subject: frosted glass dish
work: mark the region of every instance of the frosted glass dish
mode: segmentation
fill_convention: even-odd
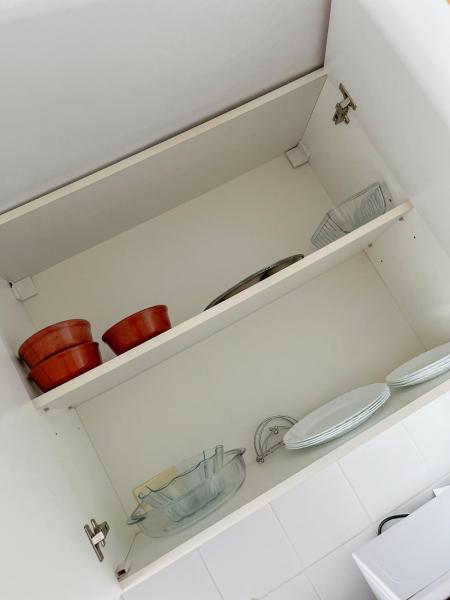
[[[246,474],[246,469],[243,457],[245,449],[241,448],[223,452],[223,445],[216,448],[205,450],[201,454],[184,461],[175,467],[177,474],[165,485],[142,496],[141,502],[131,515],[128,521],[128,525],[136,525],[147,535],[151,537],[162,537],[182,530],[205,517],[227,501],[235,494],[244,482]]]
[[[318,248],[323,247],[381,215],[385,213],[386,209],[386,199],[380,184],[377,183],[372,185],[345,201],[337,207],[327,212],[324,218],[318,226],[311,239],[312,243]]]

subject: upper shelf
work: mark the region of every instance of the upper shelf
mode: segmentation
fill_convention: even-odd
[[[291,266],[216,306],[189,319],[157,337],[117,357],[63,385],[34,399],[34,403],[37,409],[74,407],[118,385],[239,320],[297,288],[358,253],[412,208],[411,202],[407,201],[356,230],[308,256]]]
[[[192,129],[8,212],[0,216],[0,276],[14,282],[33,275],[198,196],[276,157],[296,145],[302,137],[326,78],[322,69],[277,89]]]

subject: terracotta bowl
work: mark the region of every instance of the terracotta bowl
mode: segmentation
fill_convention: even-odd
[[[42,361],[68,348],[88,342],[92,342],[91,327],[90,323],[86,320],[80,319],[71,319],[51,325],[39,331],[25,341],[20,347],[18,353],[20,358],[24,360],[29,367],[33,367]]]
[[[140,311],[122,320],[114,325],[103,334],[102,339],[113,350],[115,354],[121,354],[142,343],[164,332],[171,328],[171,324],[169,319],[167,306],[163,305],[157,305]]]
[[[30,371],[28,377],[34,381],[44,393],[64,383],[101,364],[102,361],[97,342],[87,342],[67,349],[60,352],[41,362]]]

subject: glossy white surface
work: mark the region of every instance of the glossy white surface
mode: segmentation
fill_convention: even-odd
[[[125,7],[120,0],[73,0],[69,2],[9,0],[0,7],[0,35],[8,51],[2,55],[1,70],[5,93],[2,97],[2,109],[8,116],[3,128],[1,176],[4,194],[3,209],[36,195],[193,125],[282,83],[318,68],[323,62],[330,0],[284,0],[275,8],[269,0],[250,0],[244,4],[238,0],[225,2],[198,0],[187,2],[130,0]]]
[[[246,518],[202,546],[200,552],[221,593],[224,600],[247,600],[252,597],[264,595],[295,575],[300,569],[300,563],[270,507],[265,507]]]
[[[324,441],[331,438],[334,433],[340,433],[364,420],[365,415],[369,416],[389,398],[390,392],[386,385],[378,383],[360,387],[345,393],[322,405],[302,418],[284,435],[283,440],[288,448],[300,447],[305,444]]]
[[[450,357],[450,343],[445,343],[415,357],[411,359],[399,367],[387,376],[388,381],[393,380],[404,383],[404,382],[424,376],[434,372],[439,368],[447,367]],[[436,375],[441,374],[436,372]]]
[[[300,557],[303,567],[309,566],[366,528],[369,524],[369,519],[361,504],[343,474],[338,465],[333,465],[306,480],[291,491],[272,502],[272,506],[286,533]]]
[[[353,560],[351,553],[361,547],[376,535],[376,531],[374,525],[364,532],[312,567],[306,572],[318,593],[321,600],[373,600],[374,597],[367,584]]]
[[[446,492],[435,498],[390,529],[355,552],[355,560],[362,573],[370,579],[375,589],[381,589],[385,594],[388,589],[394,598],[401,600],[407,600],[434,583],[445,574],[449,577],[448,555],[450,550],[450,527],[448,517],[450,509],[450,494]],[[380,598],[392,596],[380,594]]]
[[[152,598],[156,600],[178,600],[182,599],[203,600],[222,600],[199,554],[195,552],[186,556],[148,580],[128,590],[123,593],[123,600],[148,600]]]
[[[343,470],[353,488],[373,519],[384,516],[388,511],[396,506],[405,498],[413,496],[426,487],[433,479],[433,475],[408,434],[401,424],[378,436],[340,461]]]
[[[433,473],[438,477],[450,471],[450,396],[446,393],[444,396],[429,406],[405,420],[404,426],[413,439],[415,443],[429,465]]]
[[[318,597],[308,579],[303,575],[299,575],[294,578],[276,590],[264,597],[264,600],[318,600]]]

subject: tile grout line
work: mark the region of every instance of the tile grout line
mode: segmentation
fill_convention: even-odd
[[[347,474],[346,473],[341,463],[341,460],[337,460],[337,465],[342,475],[349,486],[351,490],[355,496],[359,504],[363,510],[369,521],[369,523],[373,523],[373,518],[369,511],[366,507],[356,490]]]
[[[325,600],[315,585],[313,581],[310,577],[308,573],[309,567],[306,571],[305,569],[304,575],[311,586],[313,590],[316,595],[318,600]]]
[[[286,541],[296,557],[298,561],[300,567],[300,571],[299,571],[291,578],[286,581],[290,581],[294,577],[304,572],[307,567],[304,564],[288,534],[283,525],[271,503],[269,503],[268,506],[270,510],[272,515],[279,526]]]
[[[201,562],[202,563],[218,594],[221,600],[225,600],[225,599],[209,568],[200,550],[200,546],[198,549],[194,551],[199,557]]]
[[[369,525],[348,539],[326,554],[305,567],[301,566],[301,570],[296,573],[291,577],[281,583],[276,587],[270,590],[262,596],[262,600],[266,599],[274,592],[279,590],[297,577],[303,575],[307,579],[318,599],[321,600],[322,597],[310,577],[309,572],[311,568],[340,550],[347,544],[358,537],[365,532],[370,530],[375,531],[378,525],[378,519],[374,520],[372,516],[368,513],[359,497],[356,493],[346,475],[338,460],[338,465],[345,479],[351,488],[369,519]],[[412,500],[417,496],[427,491],[430,491],[446,477],[450,475],[450,471],[437,479],[433,479],[430,485],[423,488],[400,504],[392,509],[394,512],[404,504]],[[276,512],[270,502],[268,505],[275,519],[279,525],[289,545],[293,550],[299,561],[302,566],[302,561],[288,535]],[[199,548],[197,551],[205,568],[215,587],[220,597],[225,600],[211,573]]]
[[[307,576],[307,572],[314,566],[340,549],[348,543],[373,527],[376,527],[376,523],[372,521],[371,516],[369,519],[369,524],[364,528],[322,556],[303,568],[303,570],[299,572],[279,586],[268,592],[264,598],[269,594],[278,589],[283,585],[298,576],[303,574],[303,575]],[[299,559],[300,563],[302,562],[285,529],[279,520],[273,507],[269,503],[269,506],[273,513],[289,543],[293,548],[296,555]],[[320,599],[320,596],[309,577],[307,577],[319,597]]]
[[[422,452],[419,447],[413,435],[411,434],[406,426],[403,420],[400,424],[414,447],[422,460],[433,479],[432,480],[433,482],[436,475],[433,469],[426,456]]]

